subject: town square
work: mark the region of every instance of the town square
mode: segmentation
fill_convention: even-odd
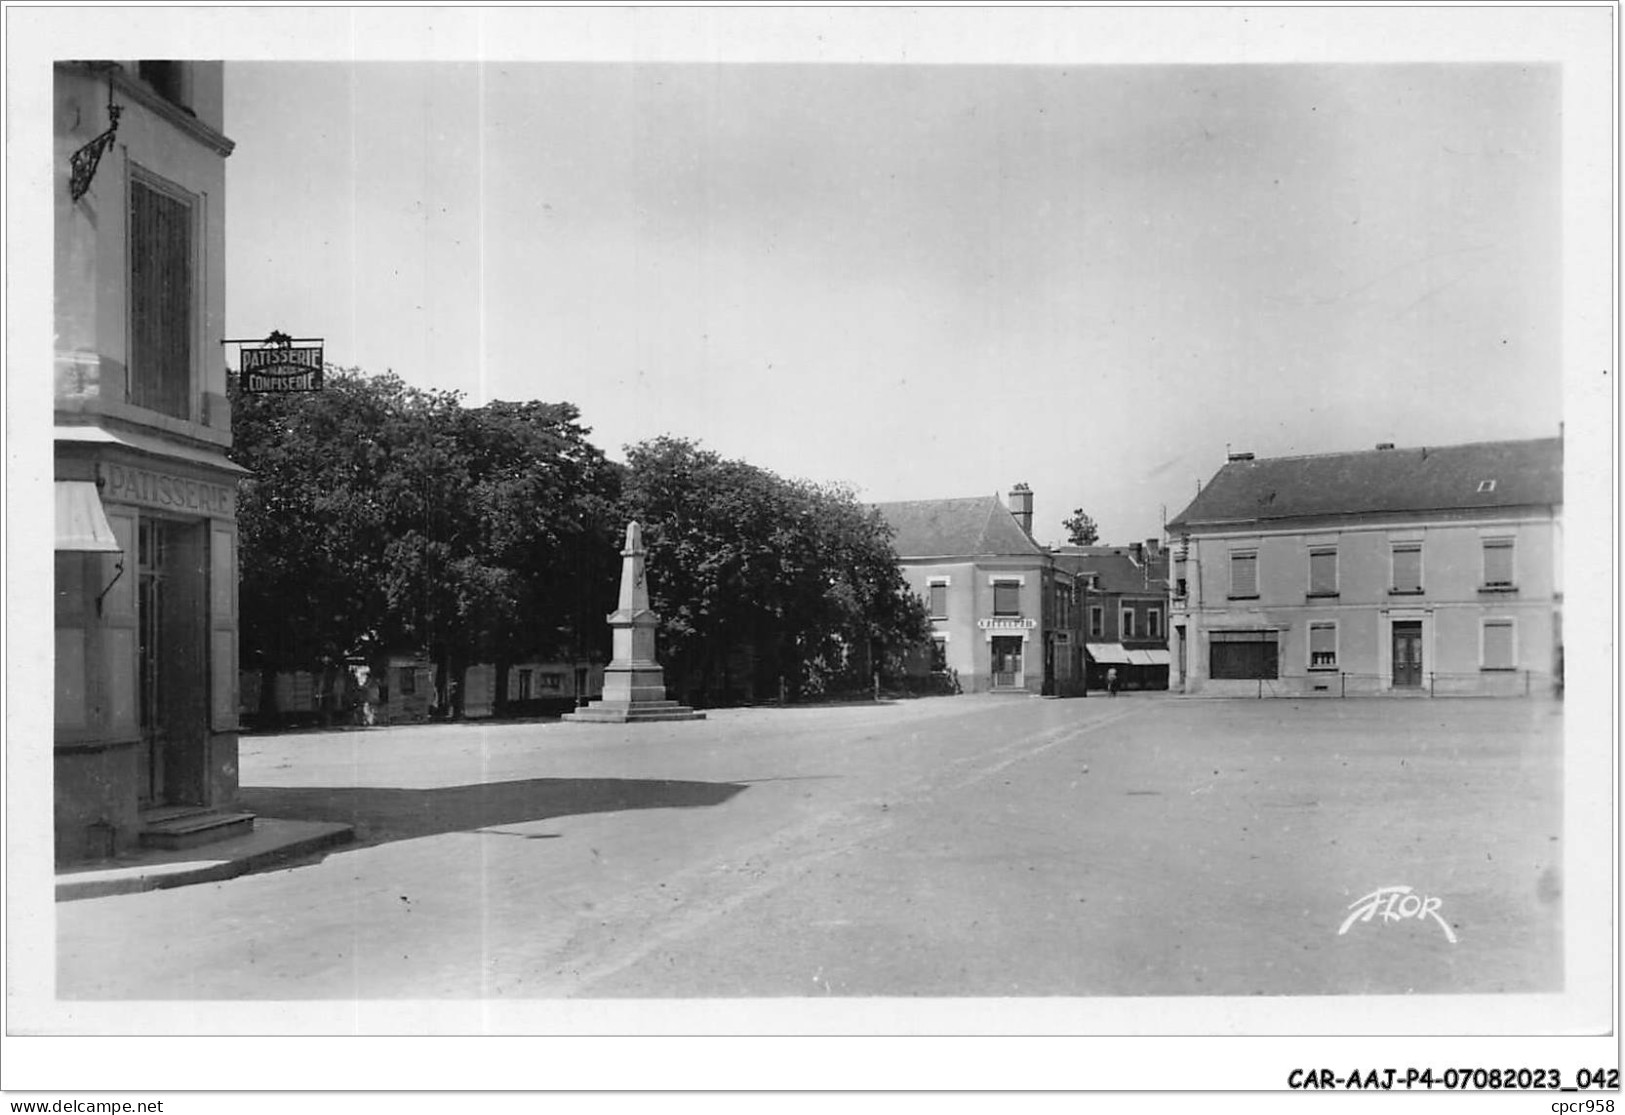
[[[1588,3],[1533,15],[1521,8],[982,7],[8,9],[10,102],[7,424],[6,989],[7,1086],[346,1088],[427,1097],[440,1071],[450,1091],[899,1087],[911,1090],[1339,1090],[1373,1072],[1497,1066],[1589,1090],[1616,1078],[1618,889],[1617,522],[1612,7]],[[943,1043],[868,1067],[827,1050],[776,1061],[744,1045],[642,1056],[612,1043],[653,1039],[1061,1040],[1017,1069]],[[234,1042],[357,1039],[331,1063]],[[70,1038],[152,1052],[130,1058],[67,1055]],[[434,1039],[375,1059],[362,1040]],[[610,1070],[550,1038],[598,1042]],[[1357,1067],[1338,1039],[1386,1042]]]

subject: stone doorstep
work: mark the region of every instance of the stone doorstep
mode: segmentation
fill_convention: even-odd
[[[127,894],[227,879],[354,840],[354,826],[336,823],[285,820],[260,817],[254,831],[212,843],[199,852],[173,849],[145,849],[109,863],[57,872],[54,898],[62,901]]]
[[[252,829],[256,817],[252,812],[216,810],[193,810],[165,817],[147,817],[137,840],[142,847],[160,849],[180,849],[245,835]]]

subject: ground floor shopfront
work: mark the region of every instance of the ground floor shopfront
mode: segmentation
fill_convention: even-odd
[[[114,433],[95,426],[58,429],[55,447],[56,544],[55,593],[54,831],[58,863],[100,858],[126,850],[160,822],[230,806],[237,793],[237,575],[235,481],[243,471],[217,452],[143,435]]]
[[[1221,611],[1175,616],[1172,688],[1191,693],[1250,695],[1354,696],[1379,694],[1518,696],[1552,692],[1561,679],[1561,611],[1551,602],[1508,597],[1487,602],[1410,607],[1333,607]]]
[[[1086,658],[1080,632],[1076,628],[1070,608],[1063,617],[1056,598],[1057,586],[1043,567],[964,563],[958,565],[943,563],[921,568],[904,568],[912,586],[933,610],[928,648],[908,660],[911,675],[938,678],[946,689],[961,692],[1025,692],[1034,695],[1081,696],[1086,693]]]

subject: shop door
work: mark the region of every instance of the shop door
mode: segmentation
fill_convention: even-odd
[[[165,712],[163,705],[164,641],[166,608],[165,563],[167,537],[163,522],[148,519],[140,522],[138,529],[138,654],[139,658],[140,804],[146,806],[164,802]]]
[[[139,802],[143,807],[170,804],[199,804],[202,800],[202,763],[206,710],[202,704],[207,681],[203,660],[203,524],[184,524],[146,517],[138,525],[137,558],[139,757]]]
[[[1422,642],[1420,621],[1401,621],[1393,623],[1393,687],[1398,688],[1416,688],[1421,685],[1422,671]]]
[[[1023,684],[1022,661],[1022,651],[1023,641],[1020,637],[995,636],[992,640],[992,680],[994,687],[1019,687]]]

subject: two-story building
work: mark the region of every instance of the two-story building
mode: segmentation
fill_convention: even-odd
[[[1561,674],[1561,539],[1563,443],[1555,438],[1337,453],[1266,459],[1236,453],[1168,528],[1173,550],[1174,686],[1191,693],[1342,695],[1369,694],[1517,694],[1549,692]]]
[[[229,810],[237,791],[237,577],[236,480],[243,470],[227,459],[231,432],[224,357],[224,162],[234,145],[222,132],[223,68],[219,62],[129,61],[54,64],[54,280],[55,682],[54,745],[55,843],[58,862],[107,857],[137,843],[174,844],[242,830],[253,817]]]
[[[918,668],[954,677],[963,691],[1021,692],[1065,696],[1085,694],[1080,600],[1071,573],[1057,567],[1053,554],[1032,539],[1033,493],[1023,484],[1012,490],[1008,509],[997,496],[881,503],[877,508],[894,533],[893,541],[906,582],[928,605],[932,627],[930,660]]]
[[[1126,546],[1065,546],[1056,552],[1057,565],[1073,574],[1084,594],[1088,683],[1091,689],[1105,689],[1108,671],[1115,670],[1121,687],[1131,689],[1168,689],[1170,659],[1168,645],[1168,554],[1156,538]]]

